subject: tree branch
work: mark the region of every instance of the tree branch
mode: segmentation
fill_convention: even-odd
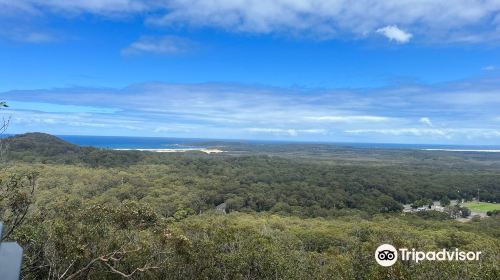
[[[132,250],[127,250],[121,249],[95,258],[90,261],[86,266],[65,278],[65,280],[73,279],[78,276],[82,273],[88,271],[96,262],[100,262],[107,266],[110,271],[121,276],[125,278],[130,278],[135,274],[139,272],[144,272],[153,269],[159,269],[159,266],[148,266],[147,264],[142,267],[136,268],[130,273],[125,273],[117,269],[108,262],[112,261],[115,262],[119,262],[125,256],[130,253],[136,252],[141,250],[141,248],[137,248]],[[62,279],[69,269],[70,269],[74,262],[68,268],[62,275],[59,279]]]

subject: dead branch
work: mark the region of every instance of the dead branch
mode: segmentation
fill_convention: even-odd
[[[122,259],[128,254],[142,250],[138,246],[138,248],[131,250],[120,249],[115,251],[95,258],[90,261],[86,266],[65,278],[65,280],[73,279],[77,277],[81,274],[89,270],[95,263],[99,262],[105,265],[110,271],[123,277],[124,278],[130,278],[135,274],[139,272],[143,272],[154,269],[159,269],[159,266],[150,266],[146,264],[142,267],[136,268],[130,273],[126,273],[119,270],[109,262],[118,262]],[[70,269],[74,262],[73,262],[67,270],[63,273],[59,279],[63,279],[68,270]]]

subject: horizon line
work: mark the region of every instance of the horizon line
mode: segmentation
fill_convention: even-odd
[[[34,132],[12,133],[5,133],[0,136],[2,138],[32,133],[39,133],[46,134],[58,137],[103,137],[101,138],[110,137],[134,138],[165,139],[180,139],[205,140],[227,142],[267,142],[267,144],[279,143],[284,144],[316,144],[331,145],[354,144],[365,144],[388,145],[415,146],[452,146],[475,147],[500,147],[500,144],[481,144],[477,145],[469,144],[459,144],[455,143],[451,144],[437,143],[406,143],[384,142],[359,142],[323,141],[301,140],[268,139],[253,139],[231,138],[213,138],[209,137],[205,138],[201,137],[186,137],[164,136],[140,136],[118,135],[101,135],[55,134],[45,132],[33,131]]]

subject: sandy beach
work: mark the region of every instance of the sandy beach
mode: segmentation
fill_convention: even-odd
[[[198,151],[203,152],[208,154],[221,153],[225,151],[223,151],[218,149],[208,148],[187,148],[183,149],[113,149],[116,150],[129,150],[146,151],[150,152],[167,153],[183,152]]]

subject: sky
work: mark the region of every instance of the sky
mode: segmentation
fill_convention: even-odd
[[[500,0],[456,0],[442,1],[420,0],[267,0],[73,0],[0,0],[0,101],[7,101],[9,107],[0,112],[3,118],[10,118],[9,134],[37,131],[61,135],[100,135],[339,142],[361,142],[500,145]]]

